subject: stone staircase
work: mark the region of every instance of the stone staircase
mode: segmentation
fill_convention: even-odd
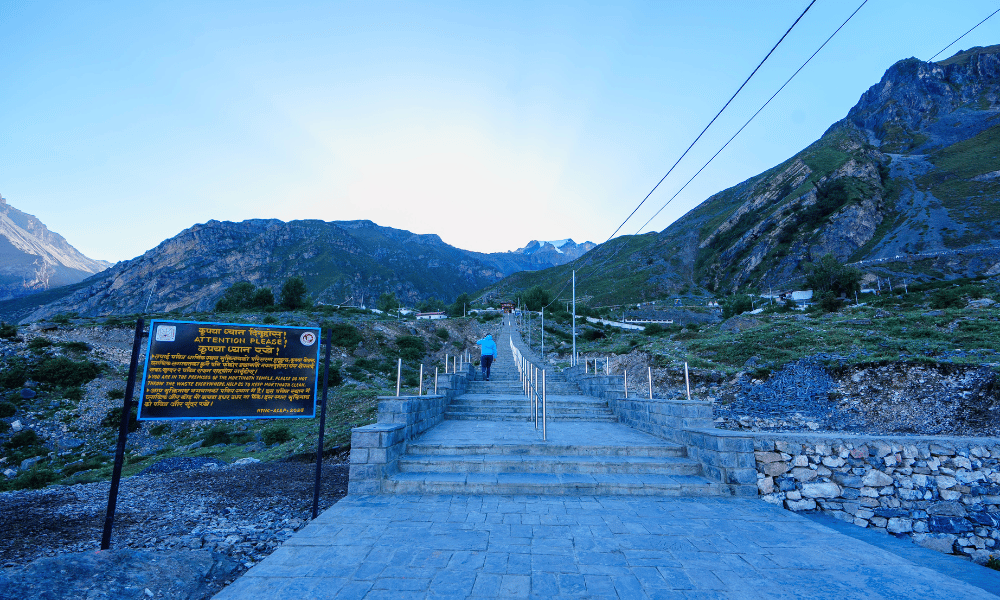
[[[530,402],[524,394],[511,358],[502,355],[489,381],[471,380],[466,394],[454,399],[447,409],[444,422],[410,443],[398,463],[398,472],[386,479],[383,491],[398,493],[466,494],[623,495],[696,496],[731,495],[729,486],[704,478],[700,464],[688,457],[685,447],[619,424],[604,400],[583,395],[576,386],[557,373],[547,378],[548,441],[542,441],[541,422],[536,429],[531,417]],[[510,347],[506,336],[497,336],[501,351]]]

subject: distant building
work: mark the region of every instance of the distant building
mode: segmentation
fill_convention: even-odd
[[[803,291],[793,291],[791,294],[791,298],[797,305],[802,306],[807,306],[811,303],[813,296],[813,290],[805,290]]]
[[[504,313],[510,314],[515,311],[515,304],[511,302],[501,302],[501,308]]]
[[[419,319],[428,319],[432,320],[441,319],[446,319],[447,317],[446,313],[442,311],[438,311],[434,312],[425,312],[417,313],[416,318]]]

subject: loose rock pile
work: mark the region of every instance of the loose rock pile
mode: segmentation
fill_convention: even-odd
[[[974,443],[960,440],[947,444],[939,440],[897,438],[893,440],[845,440],[830,436],[826,442],[798,436],[771,439],[755,435],[755,455],[758,474],[758,488],[765,501],[796,511],[818,509],[856,525],[881,529],[893,534],[910,535],[917,543],[943,552],[965,555],[980,563],[985,563],[991,554],[1000,550],[1000,440],[992,439]]]
[[[154,570],[134,582],[137,598],[149,587],[156,598],[207,598],[255,563],[263,559],[311,518],[315,465],[300,463],[262,463],[244,459],[220,468],[215,462],[195,469],[142,475],[122,480],[111,548],[117,551],[132,550],[155,557],[159,564],[189,564],[193,570],[222,575],[190,577],[191,573],[178,573],[176,579],[198,583],[194,589],[159,580]],[[105,569],[116,569],[121,560],[132,560],[127,553],[118,561],[93,561],[89,559],[99,547],[108,498],[109,482],[50,487],[41,490],[0,493],[0,565],[0,598],[24,600],[46,597],[121,598],[110,591],[116,580]],[[347,493],[348,465],[341,462],[324,465],[319,509],[326,509]],[[63,570],[61,584],[66,590],[86,589],[88,595],[48,596],[27,594],[32,589],[42,590],[39,581],[51,586]]]

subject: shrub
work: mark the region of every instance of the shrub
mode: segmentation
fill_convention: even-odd
[[[352,325],[344,323],[335,323],[328,326],[330,332],[331,342],[334,346],[343,347],[355,347],[364,340],[359,329]]]
[[[642,332],[645,335],[649,336],[660,335],[666,331],[660,324],[654,323],[646,324]]]
[[[278,319],[272,315],[267,315],[262,319],[262,323],[267,324],[276,324],[278,323]]]
[[[861,271],[854,267],[845,265],[836,260],[832,254],[826,254],[818,262],[807,264],[808,274],[806,278],[806,285],[817,294],[822,294],[826,292],[832,292],[835,297],[842,294],[850,296],[860,291]]]
[[[68,351],[73,352],[85,353],[91,351],[91,346],[85,342],[75,341],[71,341],[69,342],[59,342],[58,345],[64,349]]]
[[[228,444],[232,442],[232,436],[230,430],[224,426],[216,426],[211,429],[204,438],[203,443],[203,447],[209,447],[221,444]]]
[[[6,433],[9,429],[10,431],[11,426],[8,422],[0,420],[0,434]]]
[[[22,489],[40,489],[57,480],[59,476],[50,469],[44,468],[37,468],[29,471],[18,476],[14,482],[15,487]]]
[[[106,393],[107,398],[114,400],[119,400],[124,399],[125,395],[125,390],[117,388],[113,389],[109,389]]]
[[[46,358],[37,364],[32,373],[34,379],[40,382],[71,387],[85,384],[97,377],[101,371],[100,365],[90,361],[74,361],[65,357]]]
[[[269,446],[275,444],[279,444],[287,442],[292,439],[292,435],[288,426],[284,425],[273,425],[263,430],[262,435],[262,439],[265,444]]]
[[[345,367],[345,371],[354,379],[359,381],[363,381],[367,379],[367,375],[364,370],[359,367],[355,365],[350,365]]]
[[[592,342],[606,337],[604,331],[597,329],[586,329],[582,334],[582,338],[587,341],[591,341]]]
[[[149,433],[154,436],[161,436],[170,432],[171,429],[169,425],[164,423],[160,423],[150,428]]]
[[[723,300],[722,304],[723,312],[723,318],[725,319],[753,310],[752,298],[747,294],[730,296]]]
[[[443,340],[450,340],[450,335],[447,329],[443,328],[438,328],[434,331],[436,336]]]
[[[63,325],[68,325],[71,321],[71,316],[66,313],[59,313],[52,318],[52,321],[58,324]]]
[[[13,360],[4,365],[0,370],[0,388],[4,388],[13,389],[22,387],[27,380],[27,372],[22,360]]]
[[[959,308],[962,304],[962,298],[961,291],[957,288],[949,288],[940,290],[934,293],[931,298],[931,307],[935,309]]]
[[[221,312],[233,312],[246,309],[251,306],[256,287],[251,282],[237,282],[229,287],[220,299],[215,303],[215,310]]]
[[[53,345],[53,342],[43,337],[35,337],[30,340],[27,345],[30,350],[38,352]]]
[[[838,311],[843,305],[843,301],[841,300],[830,291],[826,291],[819,295],[817,304],[822,311],[829,313]]]
[[[116,407],[109,410],[101,421],[101,425],[107,427],[117,429],[120,425],[122,418],[122,407]],[[137,413],[135,408],[130,410],[127,429],[129,433],[137,430],[139,426],[137,419]]]
[[[4,322],[0,321],[0,338],[7,339],[12,339],[17,337],[18,333],[17,327],[15,324],[11,324]]]
[[[399,356],[405,361],[421,361],[426,351],[426,347],[423,338],[416,336],[399,336],[396,340],[396,344],[399,350]]]
[[[78,386],[74,386],[67,389],[63,392],[63,397],[69,400],[73,401],[78,402],[82,400],[84,396],[84,392],[82,388]]]
[[[24,429],[12,435],[4,444],[4,447],[13,450],[41,445],[42,440],[34,430],[30,429]]]
[[[16,412],[16,406],[9,402],[4,401],[0,403],[0,418],[5,418],[14,416]]]

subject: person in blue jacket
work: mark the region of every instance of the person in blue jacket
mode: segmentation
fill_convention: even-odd
[[[476,342],[481,348],[481,365],[483,378],[486,382],[490,380],[490,372],[491,366],[497,355],[497,345],[489,333],[483,339]]]

